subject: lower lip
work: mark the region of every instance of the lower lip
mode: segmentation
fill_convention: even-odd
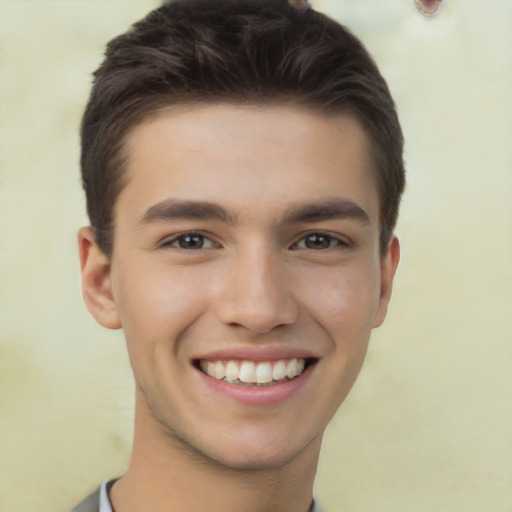
[[[287,380],[268,386],[250,386],[238,385],[219,380],[209,376],[198,370],[204,382],[209,388],[215,392],[223,395],[230,399],[240,402],[247,405],[262,406],[274,405],[284,401],[300,392],[305,386],[311,375],[314,364],[312,364],[298,377],[291,380]]]

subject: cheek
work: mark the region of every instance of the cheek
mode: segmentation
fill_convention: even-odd
[[[376,272],[371,268],[365,267],[357,271],[353,269],[338,269],[321,279],[317,278],[311,289],[310,310],[317,321],[330,333],[333,338],[337,338],[339,333],[344,334],[344,338],[350,339],[350,332],[355,335],[361,331],[370,332],[379,303],[380,289]]]
[[[357,273],[353,272],[345,276],[341,274],[325,283],[318,283],[323,285],[323,291],[314,303],[314,320],[327,334],[330,345],[329,352],[324,369],[325,377],[330,383],[333,392],[328,408],[333,415],[348,394],[359,374],[366,355],[373,326],[373,322],[379,303],[379,287],[367,272]]]
[[[141,350],[149,345],[171,345],[180,335],[202,312],[204,308],[205,297],[200,291],[205,289],[197,278],[193,282],[187,272],[176,273],[167,268],[155,267],[151,270],[145,269],[132,269],[128,272],[120,271],[115,282],[122,284],[114,294],[128,345],[135,350]]]

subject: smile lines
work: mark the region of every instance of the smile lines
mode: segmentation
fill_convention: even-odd
[[[294,358],[292,359],[283,359],[273,362],[268,361],[256,362],[246,360],[242,361],[231,360],[225,361],[220,360],[216,361],[201,360],[198,367],[206,374],[218,380],[222,380],[231,384],[264,386],[274,384],[278,382],[295,378],[299,376],[304,372],[306,365],[306,360]]]

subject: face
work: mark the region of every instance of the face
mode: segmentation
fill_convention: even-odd
[[[218,105],[165,111],[132,129],[126,140],[127,182],[116,203],[114,249],[110,262],[101,254],[88,230],[80,233],[85,298],[94,316],[106,327],[123,327],[137,387],[137,413],[156,435],[232,468],[268,468],[281,466],[320,441],[325,427],[353,385],[363,361],[372,329],[383,322],[398,258],[398,241],[393,240],[386,255],[379,254],[378,198],[372,176],[366,137],[357,122],[348,117],[325,117],[299,107],[285,106],[253,107]]]

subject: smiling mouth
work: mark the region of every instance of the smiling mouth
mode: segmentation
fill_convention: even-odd
[[[211,361],[209,360],[199,360],[197,363],[198,368],[205,374],[215,379],[232,384],[244,386],[270,386],[294,379],[300,376],[313,361],[309,359],[291,358],[293,359],[281,359],[276,361],[222,360]]]

